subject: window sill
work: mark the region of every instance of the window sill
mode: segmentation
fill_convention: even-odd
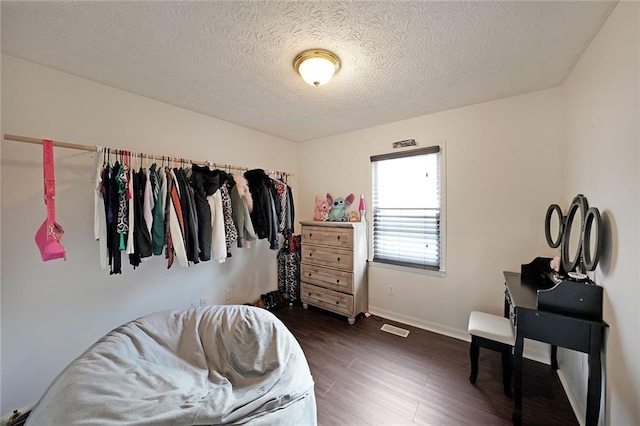
[[[446,277],[446,270],[441,270],[437,271],[428,269],[416,268],[408,266],[397,265],[388,263],[381,262],[377,262],[372,260],[368,260],[369,267],[381,268],[386,269],[390,269],[410,273],[441,277]]]

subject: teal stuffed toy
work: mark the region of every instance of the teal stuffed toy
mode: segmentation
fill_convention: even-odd
[[[334,199],[333,198],[330,193],[327,193],[327,201],[329,202],[331,209],[329,213],[328,221],[349,221],[350,217],[346,210],[353,203],[354,199],[354,194],[349,194],[346,198],[338,197]]]

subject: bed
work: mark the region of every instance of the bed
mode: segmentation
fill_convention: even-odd
[[[286,327],[269,311],[249,306],[230,305],[205,307],[156,313],[125,324],[107,334],[66,367],[51,384],[30,415],[26,425],[164,425],[168,426],[236,424],[259,425],[316,425],[316,405],[313,380],[305,357],[298,343]]]

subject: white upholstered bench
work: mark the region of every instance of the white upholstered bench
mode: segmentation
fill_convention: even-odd
[[[479,348],[483,347],[501,352],[502,356],[503,378],[504,391],[507,396],[511,396],[512,351],[515,341],[515,332],[510,320],[506,318],[499,316],[477,311],[472,311],[469,318],[468,331],[471,336],[470,356],[471,362],[471,374],[469,379],[472,384],[476,383],[478,372],[478,366]]]

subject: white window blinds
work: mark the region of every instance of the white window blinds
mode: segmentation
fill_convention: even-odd
[[[441,243],[440,220],[441,207],[440,186],[440,148],[436,146],[420,149],[375,156],[371,156],[373,186],[373,261],[429,269],[439,270],[441,265]]]

